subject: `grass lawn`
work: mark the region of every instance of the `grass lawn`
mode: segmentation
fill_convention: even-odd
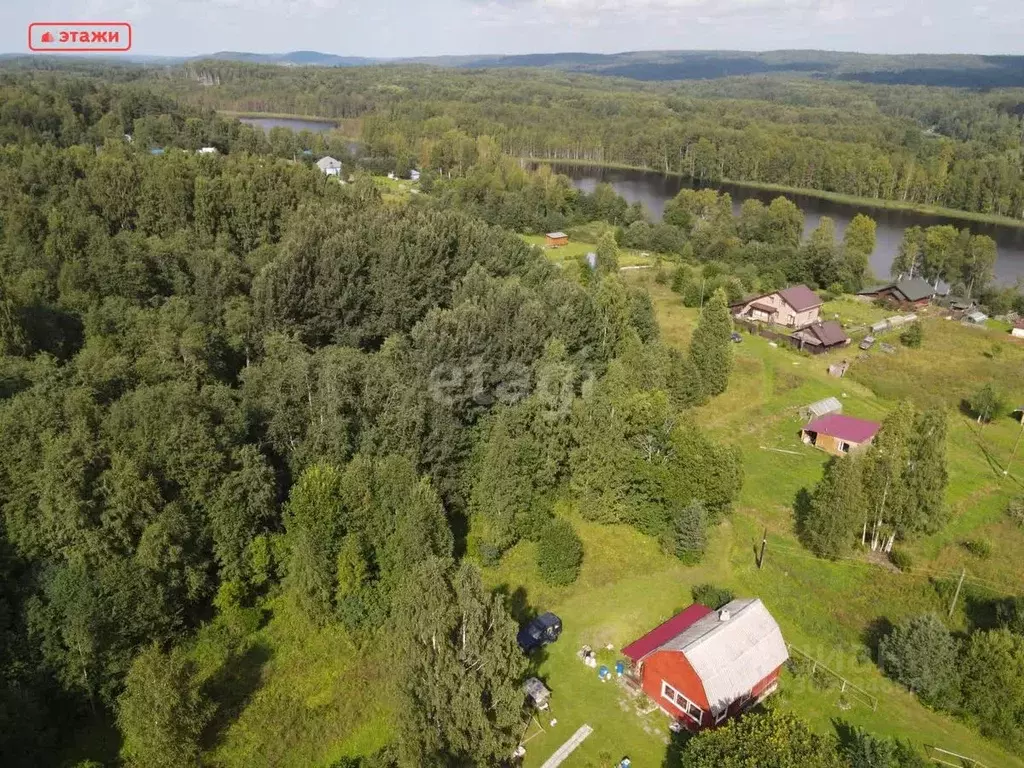
[[[775,614],[788,640],[880,699],[877,710],[856,703],[848,710],[839,709],[839,689],[822,690],[807,678],[785,674],[777,700],[828,733],[838,718],[869,730],[961,752],[992,766],[1023,766],[1024,762],[950,716],[930,710],[881,675],[872,661],[867,639],[881,620],[892,621],[930,610],[945,612],[948,602],[935,583],[952,581],[965,565],[968,585],[951,623],[964,630],[976,600],[1019,591],[1024,572],[1018,553],[1024,548],[1024,533],[1002,515],[1006,500],[1023,486],[1024,456],[1006,478],[1001,473],[1020,427],[1008,418],[981,429],[957,409],[958,401],[980,382],[992,379],[1016,401],[1024,395],[1019,379],[1024,351],[1008,345],[992,356],[991,345],[1003,337],[936,318],[926,320],[924,345],[916,350],[901,348],[891,355],[873,351],[855,361],[846,379],[829,378],[826,367],[851,349],[816,358],[771,346],[762,338],[746,335],[736,349],[736,368],[728,391],[694,415],[711,434],[741,447],[746,476],[736,512],[713,532],[707,557],[699,567],[685,567],[660,552],[655,542],[626,526],[604,526],[585,522],[568,502],[560,509],[578,528],[587,553],[579,581],[570,587],[551,588],[538,581],[531,544],[521,543],[485,576],[490,584],[514,595],[513,605],[558,612],[564,623],[564,635],[536,661],[537,671],[553,691],[552,713],[559,722],[527,743],[526,767],[539,765],[584,722],[595,730],[564,766],[612,766],[627,753],[637,766],[660,766],[668,748],[667,720],[659,711],[642,717],[616,683],[603,683],[574,654],[585,643],[598,650],[599,661],[613,668],[619,648],[690,603],[690,587],[704,581],[731,588],[737,595],[759,595]],[[921,406],[941,402],[950,409],[949,459],[951,520],[943,530],[909,547],[916,567],[908,573],[892,572],[857,554],[834,563],[817,559],[801,546],[794,535],[792,506],[796,493],[818,481],[827,456],[799,442],[798,407],[827,395],[839,396],[848,414],[879,420],[899,397],[909,397]],[[631,272],[628,279],[651,290],[666,342],[685,348],[697,314],[646,272]],[[869,305],[839,300],[826,308],[857,323],[887,314]],[[961,544],[966,537],[990,540],[993,552],[986,560],[970,554]],[[764,569],[756,569],[753,552],[767,528],[769,542]]]
[[[341,757],[372,754],[390,739],[392,715],[382,684],[384,669],[381,661],[354,645],[341,625],[318,628],[288,599],[276,599],[268,605],[272,619],[256,632],[244,636],[241,648],[229,656],[217,621],[203,628],[190,652],[199,667],[199,677],[221,708],[205,736],[204,765],[245,768],[328,766]]]
[[[520,235],[528,243],[542,248],[546,256],[556,263],[570,262],[584,256],[588,253],[596,251],[597,245],[595,240],[591,242],[571,239],[568,245],[559,247],[546,247],[544,235]],[[620,248],[618,258],[620,267],[631,266],[649,266],[654,264],[659,255],[652,253]],[[668,261],[675,260],[672,256],[660,256],[664,260]]]

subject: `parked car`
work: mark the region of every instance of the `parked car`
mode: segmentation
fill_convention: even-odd
[[[738,343],[742,342],[742,336],[737,332],[732,332],[731,337],[731,341],[734,343]]]
[[[536,617],[522,627],[517,634],[517,642],[523,653],[529,653],[543,646],[556,641],[562,632],[562,622],[558,616],[550,612],[546,612]]]
[[[860,349],[864,350],[868,350],[873,346],[875,342],[875,338],[869,335],[865,337],[859,345]]]

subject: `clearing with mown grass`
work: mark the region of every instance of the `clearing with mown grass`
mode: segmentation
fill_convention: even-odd
[[[620,648],[690,603],[692,585],[709,582],[732,589],[737,595],[761,597],[776,617],[788,642],[812,655],[879,699],[877,710],[855,702],[847,710],[837,684],[785,673],[776,700],[825,732],[834,731],[834,720],[842,720],[870,731],[954,750],[994,766],[1024,765],[1022,761],[953,717],[926,708],[910,693],[883,677],[872,660],[871,642],[884,623],[931,610],[944,615],[949,602],[943,587],[967,568],[966,590],[951,621],[952,629],[966,629],[979,599],[1015,593],[1024,579],[1024,564],[1012,554],[1024,548],[1024,533],[1002,514],[1008,499],[1021,492],[1024,458],[1002,474],[1021,426],[1008,417],[982,428],[959,410],[960,400],[990,379],[1016,403],[1024,397],[1019,375],[1024,365],[1024,349],[996,331],[964,327],[933,310],[924,319],[924,343],[918,350],[901,347],[896,331],[883,337],[897,348],[893,354],[874,349],[861,360],[855,346],[815,358],[769,345],[767,340],[746,334],[736,348],[736,365],[728,390],[693,415],[715,437],[740,447],[746,476],[736,511],[712,532],[707,555],[698,567],[687,567],[661,552],[656,542],[627,526],[600,525],[584,521],[570,499],[562,503],[560,513],[572,520],[585,544],[585,560],[579,580],[567,588],[541,584],[531,543],[520,542],[497,567],[485,570],[488,583],[507,592],[517,613],[552,609],[564,619],[564,634],[537,657],[536,670],[553,691],[552,714],[559,722],[527,743],[526,767],[539,765],[576,727],[589,722],[595,730],[565,766],[608,766],[628,754],[636,765],[660,765],[670,749],[666,717],[659,712],[638,716],[635,703],[616,682],[603,683],[575,655],[584,643],[596,649],[600,663],[613,668]],[[875,563],[861,551],[834,563],[816,558],[795,538],[793,507],[798,491],[814,488],[828,456],[800,442],[798,407],[831,394],[840,398],[849,415],[880,420],[901,396],[921,407],[939,402],[949,407],[949,522],[941,531],[905,546],[916,565],[906,574]],[[649,273],[633,272],[628,279],[652,292],[664,341],[685,349],[698,315]],[[849,322],[869,322],[892,312],[844,298],[824,307]],[[990,540],[993,552],[986,560],[970,554],[960,543],[967,537]],[[829,377],[828,364],[843,359],[853,361],[846,378]],[[766,529],[769,543],[763,570],[757,570],[754,554]]]

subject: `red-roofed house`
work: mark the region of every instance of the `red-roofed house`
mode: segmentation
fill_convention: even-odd
[[[797,285],[764,295],[750,298],[732,307],[733,314],[738,318],[763,322],[794,328],[802,328],[818,321],[822,304],[821,299],[805,285]]]
[[[632,662],[628,677],[666,712],[691,730],[712,726],[762,700],[776,689],[780,667],[788,660],[788,651],[778,626],[759,599],[733,600],[717,612],[696,603],[624,648],[622,652]]]
[[[803,441],[836,456],[842,456],[870,445],[881,426],[878,422],[874,422],[840,414],[833,413],[813,421],[804,426],[801,432]]]

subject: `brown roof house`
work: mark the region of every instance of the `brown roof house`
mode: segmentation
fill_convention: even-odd
[[[740,319],[764,322],[796,329],[802,328],[818,321],[822,304],[821,299],[805,285],[796,285],[771,293],[749,298],[732,307],[733,314]]]
[[[863,290],[858,295],[884,301],[890,304],[903,308],[921,308],[928,305],[932,300],[936,292],[934,287],[922,278],[917,277],[902,279],[895,282]]]
[[[566,246],[569,241],[568,235],[560,231],[558,232],[550,232],[545,235],[545,243],[547,247],[559,247]]]
[[[819,321],[805,327],[791,334],[791,337],[797,341],[800,349],[815,353],[819,353],[849,345],[851,340],[845,333],[839,323],[835,321],[820,322]]]

